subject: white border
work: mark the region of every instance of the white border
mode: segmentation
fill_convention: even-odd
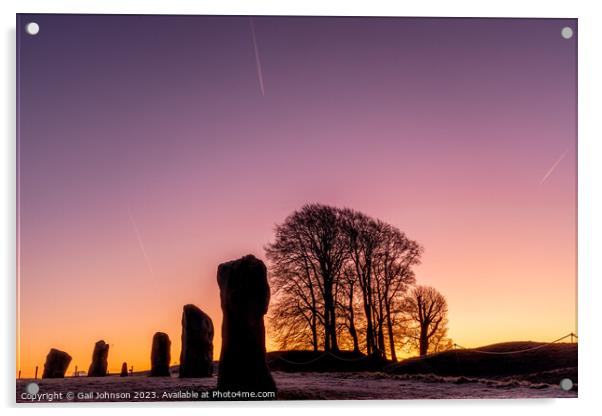
[[[2,118],[3,138],[1,145],[0,194],[2,198],[0,221],[2,233],[0,260],[4,270],[2,297],[3,312],[1,323],[4,342],[2,350],[0,372],[2,403],[12,414],[14,410],[15,297],[15,13],[111,13],[152,14],[246,14],[301,15],[430,16],[491,17],[558,17],[579,18],[579,294],[579,326],[580,330],[579,361],[579,398],[562,400],[498,400],[363,402],[294,402],[229,404],[225,403],[180,404],[177,411],[192,413],[271,413],[304,414],[317,411],[364,414],[373,407],[378,412],[393,412],[451,414],[478,414],[501,415],[526,412],[565,415],[591,412],[596,404],[601,366],[602,337],[600,333],[601,301],[602,247],[600,214],[602,210],[601,159],[600,109],[602,62],[599,51],[602,44],[601,16],[594,1],[543,1],[509,0],[496,2],[459,0],[410,2],[309,0],[285,1],[215,0],[211,1],[187,0],[92,0],[80,1],[58,0],[33,0],[0,1],[3,30],[2,53]],[[19,411],[26,414],[38,411],[47,414],[81,413],[85,406],[86,413],[103,414],[109,411],[163,414],[175,405],[168,403],[128,405],[58,406],[22,407]]]

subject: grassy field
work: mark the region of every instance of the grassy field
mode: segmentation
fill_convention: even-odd
[[[282,351],[268,353],[267,359],[278,388],[277,400],[350,400],[427,399],[527,398],[577,397],[577,344],[562,343],[544,344],[529,342],[513,342],[486,346],[473,350],[453,350],[427,356],[407,359],[397,363],[353,352],[330,353],[307,351]],[[29,379],[16,380],[16,401],[22,403],[37,402],[37,398],[24,395],[28,384],[32,382],[39,383],[39,393],[62,393],[61,397],[52,400],[57,402],[116,401],[150,401],[217,400],[214,394],[217,383],[216,376],[197,379],[181,379],[177,377],[177,367],[172,367],[172,377],[149,377],[143,372],[122,378],[117,376],[99,377],[69,377],[62,379],[33,380]],[[562,378],[570,378],[574,384],[572,391],[564,391],[558,386]],[[192,398],[191,393],[199,393]]]

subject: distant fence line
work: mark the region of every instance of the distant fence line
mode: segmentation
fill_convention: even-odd
[[[473,348],[469,348],[463,347],[457,344],[453,344],[455,349],[461,349],[483,354],[497,355],[516,354],[539,349],[547,347],[553,344],[563,340],[569,337],[578,339],[578,336],[573,333],[569,333],[569,334],[550,342],[530,348],[512,351],[490,351],[480,350]]]
[[[499,352],[481,350],[474,348],[467,348],[455,343],[453,344],[454,350],[458,350],[458,349],[470,351],[482,354],[497,355],[519,354],[520,353],[536,350],[547,347],[558,342],[570,337],[572,338],[578,339],[577,335],[573,333],[570,333],[562,337],[544,344],[534,347],[520,350]],[[307,365],[318,361],[324,357],[329,355],[336,359],[346,362],[358,362],[370,358],[370,356],[365,356],[354,359],[348,359],[340,357],[329,351],[326,351],[316,357],[306,362],[297,362],[286,359],[281,356],[268,360],[268,365],[279,360],[292,365]],[[429,357],[427,354],[426,356],[410,357],[407,359],[421,359]],[[80,372],[81,376],[84,372]],[[37,378],[37,371],[36,376]]]
[[[268,364],[279,360],[293,365],[305,365],[313,363],[318,361],[324,357],[329,355],[338,360],[348,362],[356,362],[364,360],[369,358],[369,356],[365,356],[353,359],[348,359],[340,357],[330,351],[326,351],[318,356],[308,361],[304,362],[296,362],[286,359],[281,356],[279,356],[273,359],[268,361]]]
[[[467,348],[454,343],[453,346],[455,350],[459,349],[476,352],[481,354],[500,355],[517,354],[544,348],[570,337],[572,338],[578,339],[577,335],[573,333],[570,333],[562,337],[547,343],[530,348],[520,350],[499,352],[481,350],[473,348]],[[338,360],[348,362],[358,362],[370,358],[369,355],[354,359],[348,359],[340,357],[330,351],[326,351],[316,357],[306,362],[297,362],[286,359],[281,356],[276,357],[268,361],[268,365],[279,360],[292,365],[307,365],[316,362],[329,355]],[[427,354],[426,356],[408,357],[412,359],[421,359],[429,357]]]

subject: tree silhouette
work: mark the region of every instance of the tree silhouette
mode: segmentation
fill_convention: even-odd
[[[338,351],[337,337],[336,298],[336,288],[346,256],[346,249],[342,244],[342,230],[340,226],[340,212],[335,208],[318,204],[309,204],[296,211],[286,219],[284,223],[276,227],[276,240],[266,247],[266,254],[272,265],[272,284],[276,291],[297,299],[299,303],[298,311],[306,315],[312,335],[312,342],[315,349],[317,345],[318,322],[323,330],[324,350],[329,351]]]
[[[418,264],[423,249],[415,242],[409,239],[396,228],[379,221],[379,236],[380,243],[373,263],[378,306],[377,323],[377,338],[379,347],[382,351],[386,350],[384,337],[385,331],[388,335],[388,342],[392,361],[397,361],[393,323],[397,315],[403,313],[403,297],[409,286],[415,283],[415,276],[411,266]]]
[[[343,244],[347,247],[348,251],[350,267],[354,270],[357,281],[361,292],[366,323],[366,327],[365,336],[367,353],[372,355],[376,350],[375,311],[373,291],[374,287],[373,280],[373,262],[379,242],[378,229],[378,223],[363,213],[348,209],[344,209],[342,217],[342,225],[345,240]]]
[[[275,240],[266,246],[266,254],[270,263],[270,278],[275,300],[270,315],[270,327],[274,338],[281,348],[304,348],[309,346],[316,351],[321,347],[328,351],[337,351],[339,346],[382,356],[388,355],[396,361],[396,341],[399,337],[394,330],[402,319],[405,292],[416,281],[411,267],[419,263],[422,249],[416,242],[409,239],[397,228],[352,209],[341,209],[318,204],[309,204],[296,211],[275,228]]]
[[[409,286],[415,282],[414,274],[411,268],[419,262],[422,249],[417,243],[409,239],[398,229],[382,221],[374,219],[360,212],[346,208],[342,213],[343,227],[349,254],[348,262],[355,274],[362,298],[365,321],[366,352],[369,354],[376,353],[384,356],[388,346],[391,359],[397,360],[393,323],[396,314],[400,313],[403,296]]]
[[[343,268],[341,279],[339,279],[338,296],[337,310],[340,311],[339,314],[342,318],[341,326],[346,329],[351,340],[353,352],[358,352],[360,349],[356,315],[357,315],[359,306],[357,300],[357,279],[352,267],[348,265]]]
[[[418,350],[421,357],[430,352],[437,352],[451,342],[446,338],[447,330],[447,303],[444,296],[435,289],[427,286],[416,286],[406,298],[404,307],[407,313],[407,318],[404,331],[410,347],[415,346]]]

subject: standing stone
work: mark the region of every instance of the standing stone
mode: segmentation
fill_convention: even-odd
[[[249,254],[237,260],[218,265],[217,279],[220,290],[221,308],[223,313],[222,334],[222,345],[218,375],[218,389],[234,391],[276,391],[276,387],[267,365],[266,358],[264,316],[267,312],[270,296],[266,267],[262,261]]]
[[[156,332],[153,337],[151,357],[151,369],[150,376],[155,377],[170,377],[171,375],[169,367],[170,365],[171,357],[170,352],[171,342],[168,335],[161,332]]]
[[[125,362],[123,362],[121,368],[120,377],[127,377],[128,375],[127,363]]]
[[[52,348],[47,355],[44,367],[42,378],[63,378],[70,363],[72,358],[68,353]],[[36,368],[36,379],[37,377],[37,366]]]
[[[88,373],[88,377],[103,377],[107,375],[107,368],[108,364],[107,359],[108,358],[109,344],[104,343],[104,340],[99,340],[101,341],[96,342],[93,352],[92,358],[92,362],[89,368]]]
[[[182,346],[180,358],[179,377],[208,377],[212,376],[213,370],[213,344],[214,328],[211,318],[195,305],[189,304],[184,306],[182,317]]]

